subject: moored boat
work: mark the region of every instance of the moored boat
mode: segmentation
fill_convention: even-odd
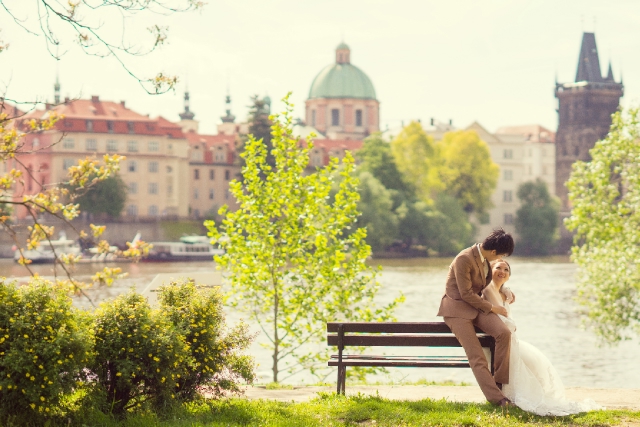
[[[209,238],[205,236],[182,236],[179,242],[149,242],[153,246],[149,252],[148,256],[142,259],[143,262],[159,262],[200,261],[213,261],[213,256],[223,254],[224,250],[212,246]]]
[[[22,256],[27,259],[31,260],[31,263],[53,263],[63,255],[81,256],[82,250],[79,244],[74,240],[68,239],[63,231],[61,231],[57,240],[47,240],[41,241],[38,247],[33,249],[23,249],[22,253],[16,249],[14,253],[14,261],[19,261]]]

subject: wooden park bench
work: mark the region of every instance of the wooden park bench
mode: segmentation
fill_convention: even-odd
[[[332,355],[327,365],[338,367],[337,386],[337,392],[345,394],[346,370],[348,366],[379,367],[442,367],[449,368],[470,367],[466,356],[446,356],[428,355],[430,347],[461,347],[460,343],[445,323],[441,322],[329,322],[327,326],[327,340],[328,346],[338,346],[338,354]],[[346,347],[384,347],[419,347],[424,348],[424,355],[418,356],[409,356],[346,354]],[[491,359],[489,364],[492,375],[494,371],[493,363],[495,352],[495,341],[493,337],[476,328],[477,335],[482,346],[489,349]]]

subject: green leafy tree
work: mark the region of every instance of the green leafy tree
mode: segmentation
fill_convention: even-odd
[[[353,321],[389,320],[400,299],[378,309],[373,301],[379,287],[374,270],[365,263],[371,251],[365,242],[366,232],[362,227],[345,233],[356,221],[358,197],[353,158],[348,152],[340,165],[338,159],[332,159],[329,165],[310,173],[306,173],[312,141],[301,147],[298,138],[292,135],[291,106],[286,98],[287,111],[282,115],[271,117],[274,167],[267,163],[267,145],[262,141],[250,136],[243,154],[246,162],[242,181],[232,180],[230,187],[239,204],[237,212],[222,211],[227,217],[217,226],[211,221],[206,223],[213,241],[226,250],[225,254],[216,258],[216,262],[228,273],[226,277],[231,286],[230,301],[232,306],[242,309],[262,330],[267,340],[264,344],[272,353],[273,382],[282,381],[281,371],[290,375],[305,370],[317,375],[325,369],[328,351],[325,343],[325,322],[343,319]],[[332,199],[330,195],[336,172],[341,178],[337,192]]]
[[[519,237],[518,250],[527,255],[545,255],[549,253],[557,239],[559,202],[551,196],[544,181],[538,179],[534,182],[526,182],[520,185],[517,195],[521,202],[521,206],[516,213],[515,225],[516,231]]]
[[[409,197],[413,195],[414,189],[404,182],[402,175],[397,166],[391,148],[390,142],[385,140],[379,133],[375,133],[364,140],[362,148],[355,153],[358,164],[359,171],[370,172],[385,188],[399,192],[404,197]]]
[[[364,171],[357,174],[360,182],[358,193],[360,197],[358,204],[358,210],[362,213],[357,223],[361,227],[366,227],[367,233],[366,241],[371,246],[372,250],[377,251],[383,250],[397,239],[399,218],[393,209],[393,195],[394,191],[386,188],[369,172]]]
[[[105,215],[112,219],[119,217],[124,209],[127,197],[127,186],[120,176],[116,174],[96,183],[96,184],[75,201],[79,204],[80,210],[96,215]]]
[[[586,309],[588,323],[603,340],[613,342],[629,338],[640,331],[640,240],[640,110],[634,107],[625,113],[619,112],[613,115],[612,125],[609,134],[590,151],[591,162],[576,162],[567,185],[572,208],[571,215],[565,222],[568,229],[575,232],[572,258],[578,267],[578,302]]]
[[[475,214],[481,217],[492,207],[491,196],[496,187],[499,174],[499,166],[492,161],[488,145],[480,139],[476,131],[457,131],[446,133],[441,141],[437,142],[438,155],[438,174],[444,186],[444,192],[458,200],[466,212]]]
[[[403,179],[406,184],[414,189],[415,193],[419,199],[430,203],[432,200],[433,191],[440,187],[434,164],[436,154],[435,147],[432,137],[426,134],[420,123],[415,121],[404,127],[397,137],[394,138],[391,143],[391,149],[397,169],[401,172]]]

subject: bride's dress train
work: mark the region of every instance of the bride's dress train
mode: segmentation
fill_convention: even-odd
[[[515,323],[512,318],[500,316],[512,332],[510,356],[510,373],[509,384],[503,384],[503,392],[515,405],[524,410],[539,415],[550,415],[561,416],[594,410],[604,409],[590,398],[580,402],[571,401],[566,398],[564,386],[556,370],[543,353],[529,343],[519,340],[516,333]],[[510,315],[509,303],[505,305]]]

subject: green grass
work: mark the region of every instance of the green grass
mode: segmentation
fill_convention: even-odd
[[[159,222],[167,241],[177,241],[184,235],[206,235],[206,230],[201,221],[194,221],[183,220],[179,221],[165,221]]]
[[[538,417],[515,408],[505,411],[489,404],[454,403],[443,400],[394,401],[375,396],[365,396],[361,395],[346,397],[330,393],[322,393],[316,398],[305,403],[282,402],[267,400],[250,400],[239,398],[217,400],[205,400],[175,408],[162,416],[149,412],[132,413],[125,421],[117,421],[98,413],[91,413],[60,424],[51,423],[50,427],[73,425],[84,426],[125,427],[170,427],[259,426],[307,427],[320,426],[448,426],[522,426],[526,425],[545,426],[587,426],[640,425],[640,411],[600,411],[564,417]]]

